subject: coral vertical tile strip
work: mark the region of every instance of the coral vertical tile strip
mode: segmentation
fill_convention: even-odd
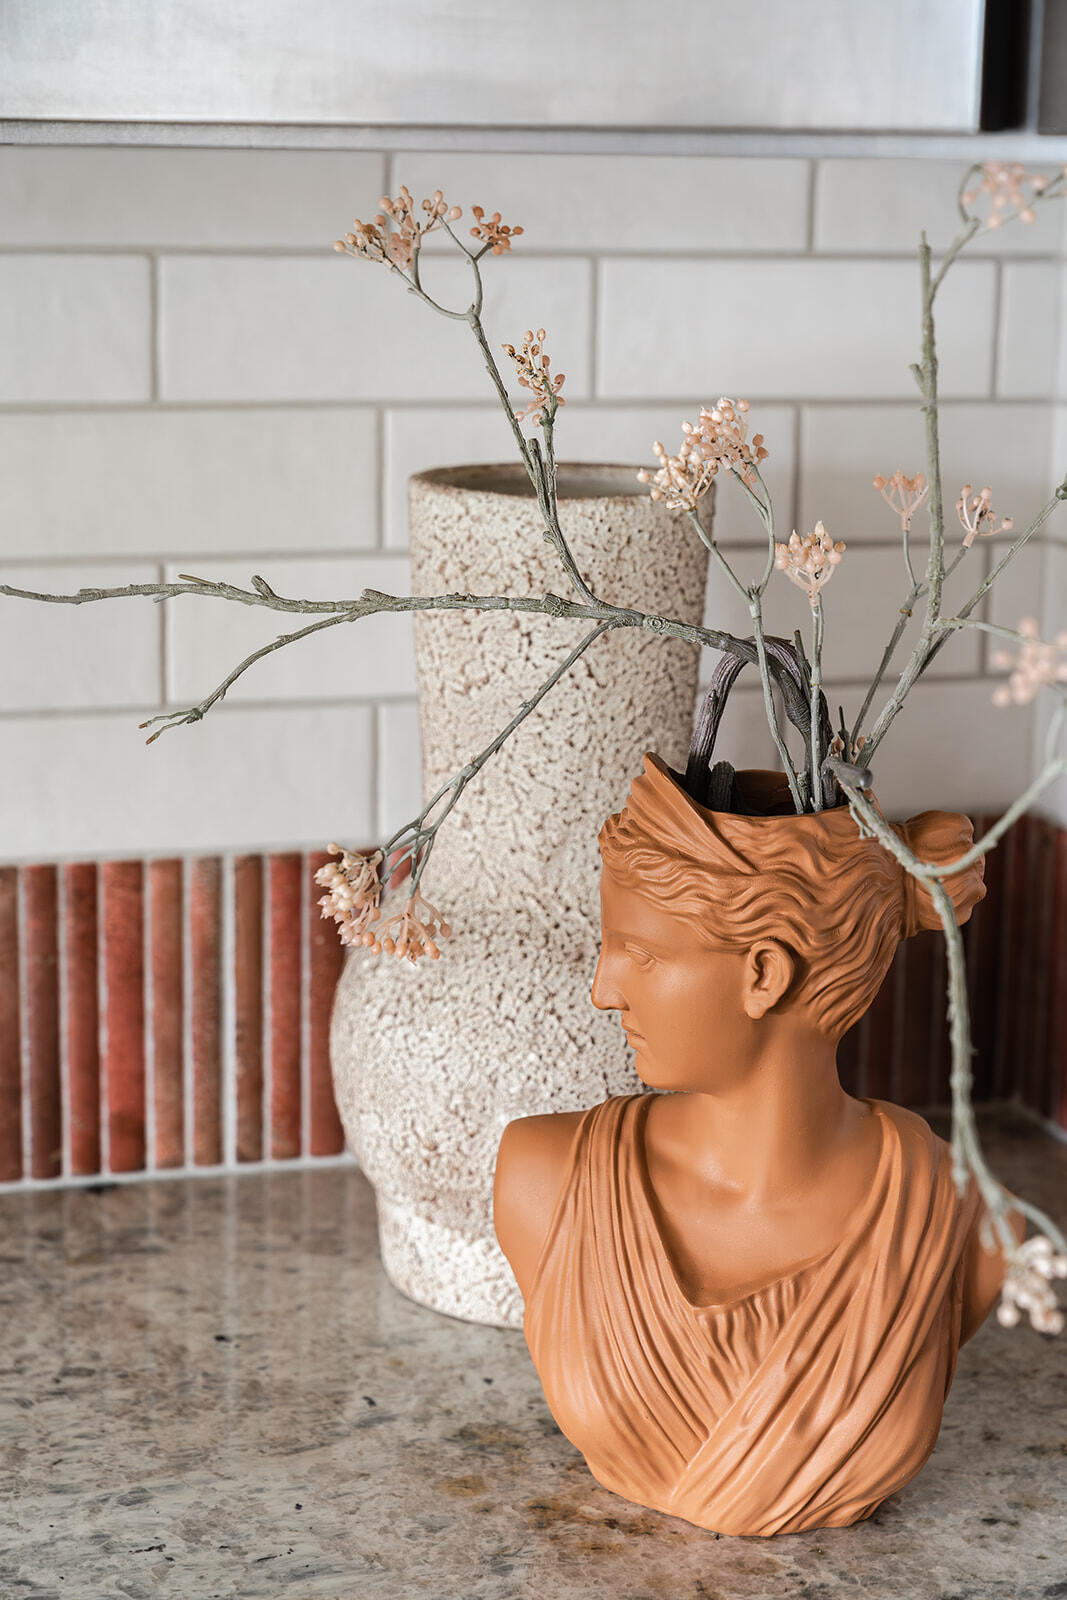
[[[205,857],[192,862],[189,889],[189,912],[191,969],[193,1104],[193,1161],[198,1166],[221,1164],[223,1157],[222,1124],[222,1004],[221,931],[221,860],[217,857]]]
[[[55,865],[45,864],[24,868],[25,926],[23,940],[25,963],[26,1032],[27,1036],[30,1144],[30,1174],[35,1178],[52,1178],[62,1171],[62,1137],[59,1020],[57,895],[57,873]]]
[[[329,1070],[329,1017],[345,953],[330,922],[320,917],[314,874],[328,856],[286,852],[203,858],[0,867],[0,1183],[97,1173],[109,1149],[109,1171],[124,1172],[214,1165],[222,1160],[227,1046],[223,998],[231,992],[237,1163],[337,1155],[345,1148]],[[1067,831],[1034,817],[986,861],[987,893],[966,928],[975,1051],[975,1099],[1016,1098],[1067,1129]],[[843,1039],[838,1054],[842,1081],[849,1091],[920,1107],[948,1103],[948,1041],[944,1018],[945,972],[941,937],[930,931],[903,943],[869,1016]],[[233,970],[226,970],[221,939],[225,875],[233,874]],[[185,941],[189,952],[191,1015],[185,1018]],[[186,1162],[186,1084],[194,1111]],[[151,1051],[152,1104],[145,1101],[146,1061]],[[1026,935],[1020,917],[1027,904],[1037,919]],[[148,986],[142,956],[147,922]],[[976,817],[976,833],[995,819]],[[101,1128],[101,1095],[109,1139]]]
[[[143,936],[143,865],[139,860],[103,863],[104,945],[106,1040],[104,1071],[107,1107],[108,1169],[116,1173],[144,1170],[146,1158],[145,1083],[146,1074]]]
[[[307,938],[309,957],[308,1003],[309,1011],[308,1063],[310,1083],[309,1110],[309,1154],[314,1155],[334,1155],[344,1150],[344,1138],[334,1096],[329,1057],[329,1030],[333,995],[343,966],[345,951],[338,938],[335,924],[321,915],[317,892],[309,897]],[[307,867],[314,883],[314,873],[333,857],[323,851],[310,857]]]
[[[238,1162],[254,1162],[263,1159],[263,1084],[263,858],[258,855],[242,855],[233,863],[234,909],[234,978],[236,1088],[236,1155]]]
[[[150,1027],[153,1069],[152,1121],[153,1165],[162,1169],[182,1167],[185,1162],[184,1031],[183,866],[180,859],[158,859],[148,863],[149,956],[151,977],[151,1012]]]
[[[15,866],[0,867],[0,1182],[16,1181],[23,1175],[20,992],[21,965],[19,949],[18,912],[19,874]]]
[[[968,970],[968,981],[972,1029],[976,1050],[973,1065],[975,1098],[982,1100],[992,1099],[995,1093],[999,998],[998,969],[1000,958],[1001,923],[1004,903],[1004,872],[1007,850],[998,847],[985,858],[986,897],[972,910]],[[992,814],[975,817],[975,835],[980,838],[997,820]]]
[[[97,866],[93,861],[68,864],[62,869],[65,990],[66,1075],[68,1088],[70,1171],[78,1176],[99,1173],[101,1165],[100,1095],[100,1038],[97,922],[98,918]]]
[[[272,854],[268,859],[269,899],[270,1063],[270,1151],[273,1159],[290,1159],[301,1155],[301,1016],[302,963],[301,912],[304,866],[300,854]]]

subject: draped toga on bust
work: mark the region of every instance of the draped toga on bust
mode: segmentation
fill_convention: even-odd
[[[601,1484],[630,1500],[725,1534],[769,1535],[860,1521],[918,1472],[934,1448],[960,1345],[964,1250],[982,1203],[973,1181],[961,1200],[952,1179],[950,1147],[920,1117],[882,1100],[868,1100],[883,1132],[878,1167],[866,1199],[835,1248],[761,1288],[723,1302],[697,1307],[683,1294],[661,1236],[644,1151],[644,1122],[653,1094],[611,1098],[585,1113],[575,1132],[564,1181],[526,1300],[524,1332],[552,1414]]]

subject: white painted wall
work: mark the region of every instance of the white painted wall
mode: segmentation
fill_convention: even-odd
[[[826,596],[831,697],[855,708],[905,592],[892,519],[868,484],[876,471],[922,469],[922,425],[907,364],[918,355],[916,239],[922,225],[942,244],[952,233],[958,164],[938,160],[453,154],[6,147],[0,151],[0,570],[4,582],[59,591],[195,573],[245,582],[258,571],[282,592],[321,596],[407,586],[406,476],[426,466],[507,456],[513,447],[467,329],[435,318],[383,271],[332,253],[332,241],[400,185],[499,210],[526,229],[513,255],[488,262],[487,329],[498,344],[545,325],[555,368],[568,372],[558,445],[563,458],[647,461],[653,437],[674,446],[682,419],[723,392],[745,394],[772,453],[767,468],[784,532],[820,517],[851,549]],[[409,621],[377,618],[285,649],[252,671],[204,721],[144,746],[139,720],[198,700],[250,649],[292,625],[224,603],[185,597],[161,607],[139,597],[71,608],[0,598],[0,735],[6,760],[0,803],[2,859],[368,843],[410,816],[418,793]],[[1051,206],[1038,223],[985,236],[948,281],[940,311],[946,488],[991,482],[997,507],[1022,526],[1049,491],[1054,422],[1067,439],[1067,388],[1059,358],[1062,214]],[[936,805],[994,808],[1012,797],[1030,771],[1033,717],[992,708],[987,639],[966,634],[947,650],[884,746],[877,770],[879,798],[896,812]],[[1063,627],[1064,560],[1038,550],[1021,562],[992,614],[1010,623],[1041,606]],[[758,534],[728,482],[720,492],[719,536],[746,572],[759,566]],[[772,761],[751,687],[730,719],[740,764]],[[804,598],[777,578],[769,625],[786,632],[804,621]],[[731,592],[712,578],[707,616],[741,629],[747,621]],[[980,545],[962,570],[973,584],[992,554]],[[443,293],[456,281],[452,262],[427,267]]]

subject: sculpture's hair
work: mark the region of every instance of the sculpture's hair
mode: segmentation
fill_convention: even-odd
[[[790,997],[806,1005],[818,1030],[835,1041],[866,1011],[881,985],[900,939],[941,924],[931,896],[874,838],[861,836],[847,805],[816,814],[794,815],[782,776],[774,773],[740,772],[736,777],[752,816],[710,811],[686,794],[681,779],[656,756],[646,754],[644,774],[634,780],[625,808],[605,821],[599,836],[603,864],[613,878],[684,921],[708,948],[747,949],[763,938],[788,944],[798,961],[799,975]],[[896,828],[907,845],[921,860],[942,865],[956,859],[974,841],[970,820],[958,814],[928,810]],[[961,924],[984,893],[982,859],[944,881]]]

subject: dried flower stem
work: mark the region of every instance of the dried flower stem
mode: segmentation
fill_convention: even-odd
[[[820,729],[822,688],[821,667],[823,642],[824,620],[821,595],[817,595],[812,605],[812,655],[810,665],[810,742],[812,779],[811,792],[812,809],[817,813],[823,809],[822,786],[818,779],[822,766],[822,755]]]

